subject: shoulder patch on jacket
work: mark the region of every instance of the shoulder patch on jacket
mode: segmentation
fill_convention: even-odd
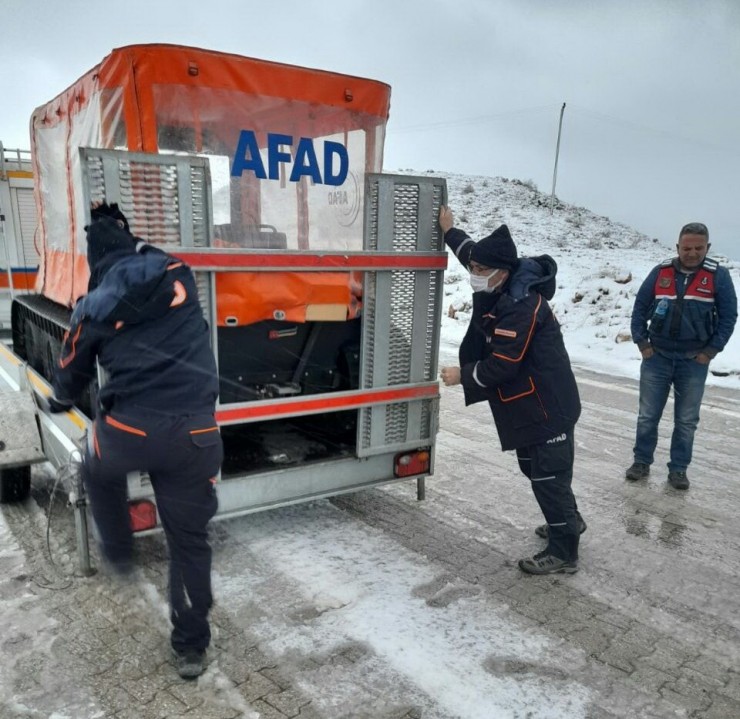
[[[494,335],[504,336],[511,338],[517,338],[517,332],[512,330],[508,330],[499,328],[494,328]]]
[[[719,267],[719,263],[715,260],[707,257],[703,262],[702,267],[706,270],[710,272],[716,272]]]
[[[664,260],[660,263],[659,267],[668,267],[672,266],[673,262],[673,258],[669,258],[669,259]]]

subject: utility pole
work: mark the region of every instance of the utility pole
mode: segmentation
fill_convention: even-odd
[[[550,214],[553,214],[557,172],[559,153],[563,119],[564,111],[567,103],[563,103],[560,113],[559,124],[557,139],[555,158],[553,177],[552,189],[550,205]]]

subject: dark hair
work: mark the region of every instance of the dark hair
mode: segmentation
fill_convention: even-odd
[[[708,240],[709,236],[708,228],[705,224],[697,222],[691,222],[682,227],[679,234],[679,241],[684,235],[691,234],[705,236]]]

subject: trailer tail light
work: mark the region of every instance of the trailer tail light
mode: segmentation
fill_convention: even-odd
[[[129,513],[131,528],[133,532],[138,532],[155,528],[156,526],[156,507],[153,502],[146,500],[139,500],[137,501],[129,502]]]
[[[430,465],[430,461],[431,455],[429,449],[423,449],[396,455],[394,461],[394,473],[396,477],[406,477],[421,474],[428,473]]]

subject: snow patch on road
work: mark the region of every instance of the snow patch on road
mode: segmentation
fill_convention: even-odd
[[[354,523],[327,504],[311,513],[288,509],[257,518],[260,528],[248,528],[240,540],[273,572],[284,579],[279,589],[261,576],[240,577],[235,568],[214,577],[218,600],[228,606],[247,600],[271,609],[250,625],[269,651],[280,657],[330,653],[342,644],[368,647],[373,655],[365,660],[371,672],[386,671],[388,687],[399,685],[393,671],[418,692],[414,700],[425,705],[424,716],[465,717],[469,719],[524,717],[535,710],[538,717],[558,719],[585,717],[590,691],[567,677],[551,660],[552,641],[523,627],[506,616],[506,610],[492,605],[484,596],[464,596],[441,607],[427,601],[418,587],[432,583],[436,576],[433,566],[378,532]],[[341,707],[341,701],[352,701],[358,690],[356,681],[348,686],[348,696],[341,697],[341,683],[334,683],[331,696],[313,699],[317,708]],[[495,666],[524,666],[522,672],[497,672]],[[267,531],[267,523],[279,523],[281,531]],[[294,522],[277,516],[292,511]]]

